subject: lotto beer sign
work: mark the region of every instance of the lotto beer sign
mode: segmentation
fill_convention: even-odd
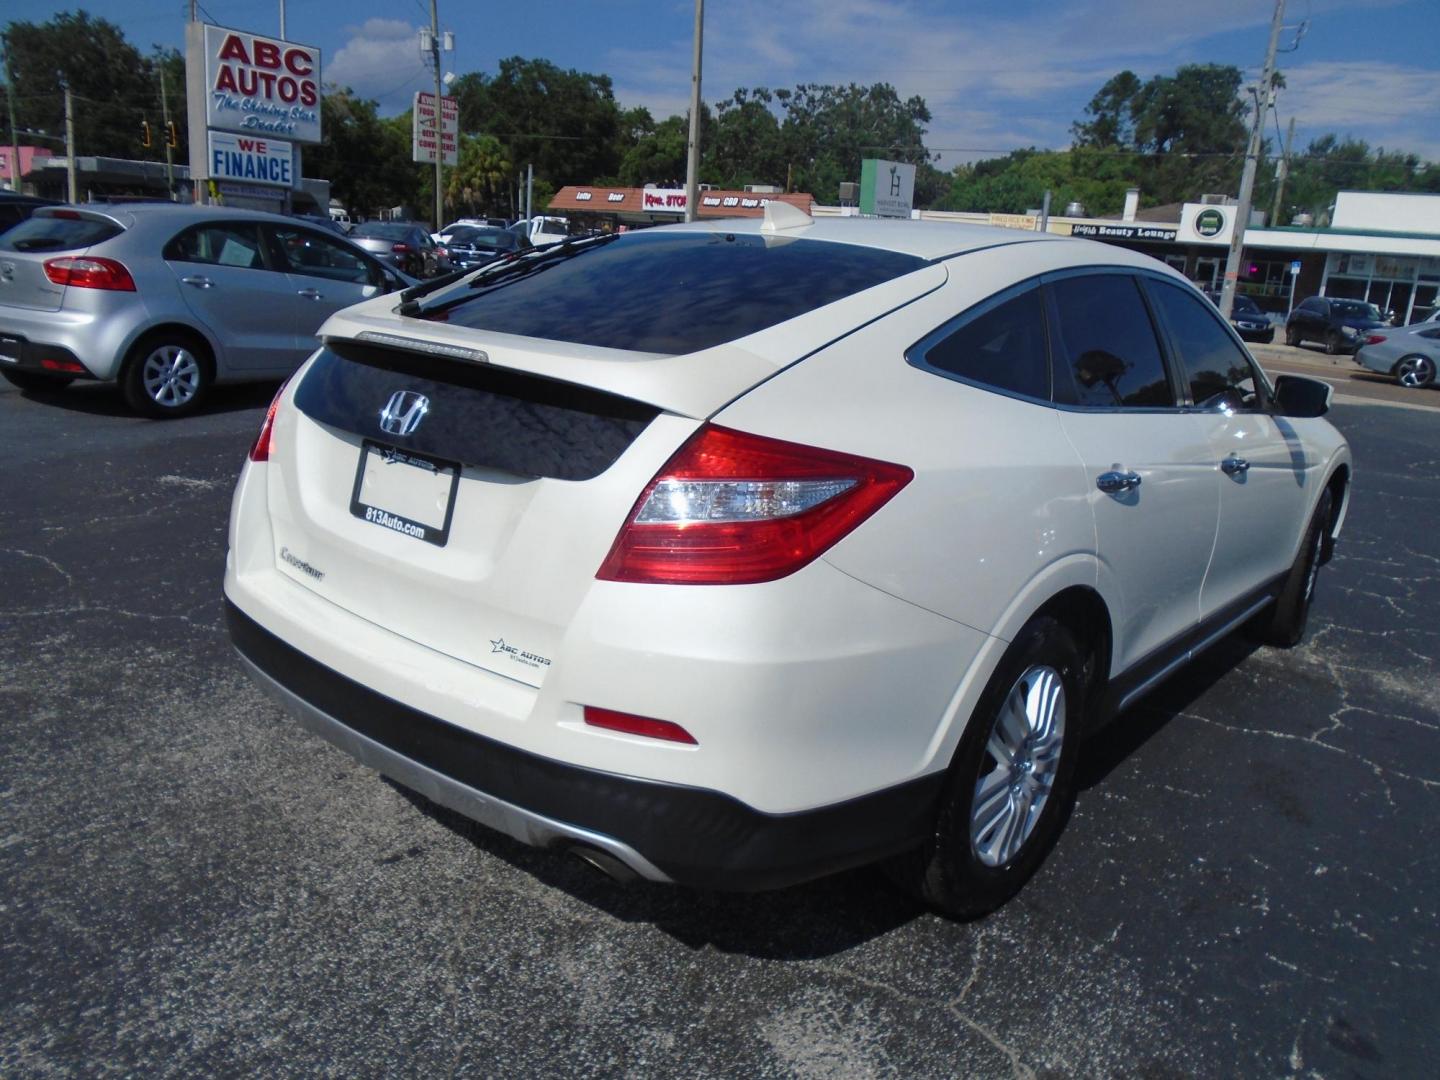
[[[458,101],[451,97],[441,97],[441,122],[437,123],[434,93],[418,92],[414,96],[412,116],[412,160],[422,163],[435,163],[437,151],[437,128],[439,136],[439,144],[443,153],[443,164],[452,166],[458,163]]]

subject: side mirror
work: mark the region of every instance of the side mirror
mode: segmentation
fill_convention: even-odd
[[[1274,383],[1274,401],[1277,413],[1292,418],[1315,418],[1325,415],[1329,410],[1333,389],[1328,383],[1309,377],[1291,374],[1278,374]]]

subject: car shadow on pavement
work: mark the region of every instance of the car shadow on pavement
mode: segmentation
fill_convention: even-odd
[[[813,960],[842,953],[910,922],[927,911],[874,869],[852,870],[799,886],[756,893],[714,892],[638,881],[619,883],[570,853],[532,848],[448,810],[387,777],[383,779],[428,817],[539,882],[623,922],[649,924],[693,950],[709,946],[728,953],[773,960]]]
[[[1262,646],[1236,631],[1213,646],[1099,730],[1089,736],[1083,746],[1077,772],[1078,790],[1085,791],[1102,784],[1110,774],[1210,689]]]
[[[117,385],[91,382],[75,384],[60,390],[31,390],[19,391],[20,396],[32,401],[78,413],[108,417],[142,419],[127,405]],[[281,379],[271,381],[217,386],[210,391],[208,398],[192,416],[220,414],[266,407],[274,396]]]
[[[928,913],[925,907],[890,883],[878,868],[861,868],[790,888],[756,893],[714,892],[642,882],[619,883],[573,855],[554,850],[537,850],[468,819],[387,778],[382,779],[428,817],[542,884],[627,923],[648,923],[690,948],[713,947],[722,951],[764,959],[813,960],[841,953],[897,929]],[[1083,791],[1102,784],[1108,775],[1259,647],[1236,633],[1214,647],[1085,742],[1079,764],[1079,786]]]

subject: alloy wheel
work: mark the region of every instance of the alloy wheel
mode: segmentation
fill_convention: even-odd
[[[203,378],[199,362],[192,352],[180,345],[167,344],[155,348],[142,362],[141,379],[146,394],[159,405],[172,409],[181,407],[193,400],[200,390]]]
[[[991,730],[973,796],[970,819],[971,846],[977,858],[987,866],[998,867],[1011,861],[1031,836],[1049,798],[1061,758],[1065,730],[1066,700],[1062,676],[1055,668],[1037,664],[1027,669],[1014,683],[999,710]]]
[[[1417,388],[1429,385],[1435,378],[1435,363],[1424,356],[1415,355],[1403,358],[1396,366],[1395,373],[1400,385],[1411,388]]]

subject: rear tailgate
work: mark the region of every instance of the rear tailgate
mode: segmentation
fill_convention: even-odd
[[[82,256],[93,246],[118,235],[125,227],[121,220],[110,214],[83,208],[61,207],[42,207],[31,217],[0,236],[0,305],[38,311],[58,311],[63,303],[67,286],[51,282],[45,271],[45,260],[61,256]]]
[[[641,490],[704,418],[783,366],[784,336],[762,334],[690,356],[658,357],[468,330],[448,336],[444,324],[420,323],[431,342],[452,336],[457,350],[483,347],[490,363],[420,354],[382,340],[341,340],[336,333],[402,335],[406,324],[367,302],[326,323],[327,344],[302,371],[291,400],[277,420],[266,489],[277,569],[295,582],[379,626],[459,659],[535,687],[542,686],[577,610]],[[908,278],[850,298],[843,317],[832,309],[827,327],[837,335],[928,290],[944,269],[932,266]],[[813,329],[796,331],[793,319],[788,341],[816,340]]]

